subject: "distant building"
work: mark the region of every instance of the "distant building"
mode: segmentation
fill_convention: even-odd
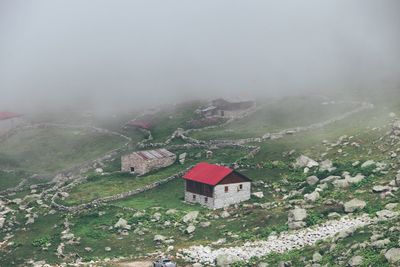
[[[198,164],[186,173],[183,177],[185,181],[185,201],[193,203],[198,203],[212,209],[218,209],[250,199],[251,195],[251,180],[244,175],[237,172],[230,168],[202,162]]]
[[[131,128],[138,129],[151,130],[153,127],[155,123],[156,118],[152,115],[148,114],[149,115],[144,115],[140,117],[127,122],[125,125],[125,128]]]
[[[173,153],[165,149],[157,149],[155,150],[138,151],[127,155],[123,155],[121,158],[121,170],[124,172],[129,172],[138,174],[142,175],[151,171],[154,170],[172,165],[176,159],[176,155]]]
[[[250,100],[248,101],[241,101],[231,102],[221,98],[211,101],[210,105],[201,108],[196,111],[205,118],[216,116],[221,117],[231,118],[238,117],[246,113],[250,109],[255,107],[256,105],[255,101]]]
[[[23,123],[22,116],[23,115],[11,112],[0,112],[0,134],[2,134],[22,124]]]

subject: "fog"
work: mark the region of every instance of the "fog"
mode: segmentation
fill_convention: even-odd
[[[199,97],[232,96],[250,98],[286,95],[304,93],[347,92],[353,90],[367,90],[378,91],[384,87],[399,85],[400,69],[400,0],[280,0],[275,1],[259,0],[203,0],[199,1],[183,0],[140,0],[123,1],[79,0],[71,1],[41,0],[36,1],[0,0],[0,110],[9,109],[14,111],[47,107],[64,107],[78,105],[98,108],[109,107],[140,107],[184,100]]]

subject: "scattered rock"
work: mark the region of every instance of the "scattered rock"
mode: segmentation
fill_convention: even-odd
[[[361,256],[355,256],[353,257],[349,260],[348,265],[351,267],[355,266],[359,266],[361,265],[363,261],[363,257]]]
[[[362,200],[356,199],[352,199],[344,204],[344,206],[345,212],[350,213],[354,212],[354,211],[363,209],[366,205],[366,202]]]
[[[312,159],[306,156],[302,155],[301,156],[297,158],[295,164],[294,162],[294,167],[297,168],[303,168],[308,167],[306,168],[311,168],[319,166],[319,163]]]
[[[183,223],[184,222],[185,223],[192,222],[196,220],[199,214],[199,212],[197,211],[192,211],[188,213],[182,218]]]
[[[385,257],[388,261],[390,263],[395,264],[393,263],[398,263],[400,260],[400,248],[391,248],[385,253]]]
[[[188,234],[190,234],[194,232],[196,228],[194,227],[196,226],[190,225],[186,228],[185,232]]]
[[[376,165],[375,161],[371,160],[368,160],[364,162],[361,166],[361,168],[366,168],[371,166]]]
[[[320,194],[316,191],[313,192],[309,194],[306,194],[304,195],[304,199],[309,202],[314,202],[316,201],[320,198]]]
[[[129,226],[126,220],[122,218],[120,218],[116,224],[115,223],[114,228],[117,228],[130,230],[131,228],[130,224]]]
[[[374,193],[380,193],[385,192],[390,190],[390,187],[388,186],[376,185],[378,186],[374,186],[372,189]]]
[[[312,186],[318,183],[319,181],[318,177],[316,176],[308,176],[306,180],[307,184]]]
[[[252,194],[252,195],[258,198],[263,198],[264,196],[263,192],[255,192],[253,193]]]

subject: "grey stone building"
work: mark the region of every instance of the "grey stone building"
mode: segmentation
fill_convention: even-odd
[[[251,195],[251,180],[247,177],[227,167],[210,164],[203,162],[198,164],[186,173],[183,177],[185,181],[185,201],[192,203],[198,203],[212,209],[218,209],[250,199]]]
[[[138,174],[142,175],[151,171],[154,170],[172,165],[176,159],[176,155],[173,153],[165,149],[157,149],[155,150],[138,151],[127,155],[123,155],[121,158],[121,170],[124,172],[129,172]]]

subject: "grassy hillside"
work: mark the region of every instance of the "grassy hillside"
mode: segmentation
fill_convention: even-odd
[[[49,175],[68,168],[81,164],[86,161],[94,159],[111,150],[122,146],[127,141],[121,137],[106,134],[94,133],[88,130],[83,130],[51,128],[43,128],[39,129],[32,129],[21,131],[0,143],[0,168],[15,171],[20,175],[0,173],[1,177],[4,177],[0,188],[4,188],[8,185],[14,185],[21,178],[25,175],[39,174],[40,175]],[[13,179],[16,175],[17,179]]]

